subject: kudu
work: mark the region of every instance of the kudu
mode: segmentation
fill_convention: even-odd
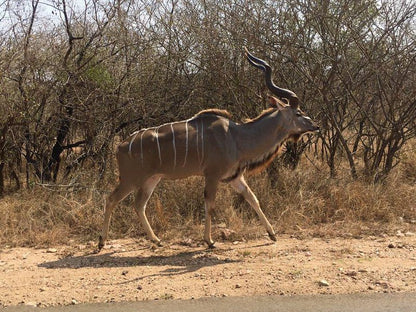
[[[104,222],[98,246],[99,250],[103,247],[107,238],[110,218],[114,207],[131,192],[135,190],[135,210],[149,239],[158,244],[160,240],[154,233],[145,214],[146,205],[154,189],[161,179],[178,179],[196,175],[205,176],[204,198],[205,202],[205,224],[204,239],[210,248],[215,244],[211,237],[211,215],[214,209],[214,202],[219,182],[228,182],[235,190],[242,195],[255,211],[272,240],[276,241],[275,232],[261,209],[258,200],[245,181],[244,173],[264,169],[275,157],[280,146],[287,140],[298,140],[302,134],[319,130],[314,122],[299,109],[297,96],[294,92],[277,87],[272,80],[272,70],[266,62],[253,56],[246,50],[247,59],[254,66],[264,71],[267,87],[277,98],[271,97],[272,107],[253,120],[240,124],[231,120],[227,111],[213,109],[202,111],[189,119],[140,130],[135,132],[125,141],[119,145],[116,155],[119,169],[119,184],[106,200]],[[278,99],[287,99],[289,105]]]

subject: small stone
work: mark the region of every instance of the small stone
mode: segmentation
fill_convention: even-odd
[[[123,271],[122,271],[121,275],[125,276],[129,273],[127,272],[129,271],[125,270]]]
[[[220,231],[221,238],[224,240],[230,240],[230,238],[234,235],[235,235],[236,232],[232,230],[226,228],[222,228]]]
[[[49,250],[48,248],[46,252],[49,253],[56,253],[57,251],[57,249],[53,248],[49,248]]]
[[[345,275],[352,277],[353,277],[357,276],[357,272],[355,271],[348,271],[350,272],[345,272]]]
[[[119,249],[123,246],[120,244],[109,244],[103,248],[106,248],[107,246],[107,249]]]
[[[319,286],[324,287],[329,287],[329,283],[325,280],[320,280],[318,283]]]
[[[71,301],[72,306],[73,305],[74,305],[78,304],[77,300],[73,299]]]
[[[397,246],[393,243],[390,243],[388,246],[388,248],[392,248],[391,249],[396,247]]]
[[[37,303],[33,302],[25,302],[24,305],[27,306],[32,307],[36,307],[39,305]]]
[[[144,288],[140,285],[138,285],[137,288],[137,290],[142,290]]]
[[[385,289],[389,288],[390,286],[388,282],[384,281],[376,281],[375,284]]]
[[[235,287],[236,289],[240,289],[242,286],[240,284],[236,284]]]
[[[179,243],[184,246],[192,247],[192,246],[194,243],[192,239],[190,238],[185,238],[187,239],[184,239]]]
[[[409,231],[404,234],[406,237],[412,237],[416,236],[416,234],[412,232]]]

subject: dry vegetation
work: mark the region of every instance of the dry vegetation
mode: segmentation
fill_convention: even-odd
[[[275,70],[274,81],[282,87],[293,89],[300,97],[303,109],[321,126],[321,134],[296,146],[288,146],[287,151],[268,171],[248,180],[277,232],[301,235],[356,235],[414,229],[416,220],[416,52],[415,35],[416,4],[408,1],[377,0],[357,1],[215,1],[183,0],[155,1],[149,0],[85,1],[85,7],[66,0],[7,1],[0,2],[0,79],[0,245],[46,245],[66,242],[70,239],[96,240],[102,220],[103,198],[115,183],[116,171],[113,160],[114,145],[137,128],[188,118],[200,110],[213,107],[230,110],[238,121],[259,114],[265,107],[266,93],[259,72],[250,68],[244,57],[243,46],[247,46],[257,55],[267,60]],[[150,221],[162,238],[183,237],[200,238],[203,215],[202,183],[199,177],[177,182],[165,181],[159,185],[148,206]],[[263,235],[263,229],[246,203],[225,186],[218,193],[216,215],[217,239],[251,238]],[[115,212],[109,237],[139,236],[143,234],[131,206],[131,198],[127,198]],[[224,227],[235,232],[221,233]]]
[[[363,235],[393,234],[397,231],[416,231],[416,198],[415,167],[414,151],[412,151],[384,182],[375,184],[360,180],[354,180],[348,175],[329,178],[324,165],[317,163],[311,164],[309,160],[303,158],[297,169],[293,170],[283,167],[277,172],[277,184],[272,186],[266,172],[248,179],[266,214],[279,234],[287,233],[297,236],[355,237]],[[19,246],[43,246],[66,243],[70,240],[83,242],[97,239],[102,222],[104,198],[107,189],[112,187],[109,181],[100,191],[92,180],[90,185],[88,175],[83,175],[78,185],[70,187],[62,185],[36,185],[32,187],[4,197],[0,206],[0,229],[0,245]],[[148,205],[149,220],[158,234],[165,240],[187,240],[202,241],[203,207],[203,184],[201,178],[196,177],[178,181],[164,181],[157,188]],[[244,200],[226,185],[221,185],[216,202],[218,207],[214,220],[214,239],[219,240],[227,240],[252,239],[261,237],[265,234],[255,214]],[[127,197],[116,210],[111,225],[110,238],[145,236],[132,207],[132,197]]]

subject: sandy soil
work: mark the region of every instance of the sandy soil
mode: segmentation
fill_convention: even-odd
[[[186,299],[210,296],[238,296],[255,295],[330,294],[368,292],[416,292],[416,237],[412,232],[389,237],[369,237],[358,239],[325,239],[317,238],[299,239],[288,237],[279,237],[277,244],[266,239],[244,242],[216,242],[217,249],[207,250],[205,246],[191,240],[166,243],[165,247],[156,247],[144,240],[124,240],[110,241],[100,254],[92,254],[96,242],[85,245],[56,246],[46,249],[20,248],[4,248],[0,250],[0,307],[21,304],[37,306],[64,305],[91,302],[103,302],[149,300]]]

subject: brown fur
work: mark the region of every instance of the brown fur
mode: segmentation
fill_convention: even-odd
[[[240,175],[246,173],[250,176],[261,172],[267,168],[272,162],[280,152],[281,148],[281,145],[279,145],[274,152],[269,155],[264,159],[261,161],[249,164],[244,167],[240,167],[230,176],[226,178],[221,180],[221,182],[228,183],[232,181],[238,177]]]
[[[195,117],[198,116],[211,114],[223,117],[228,119],[232,119],[232,114],[225,110],[213,108],[211,109],[202,110],[195,115]],[[270,108],[263,110],[259,115],[252,119],[248,118],[244,120],[244,123],[247,123],[254,122],[270,114],[276,110],[276,107],[270,107]]]
[[[261,172],[267,168],[273,161],[279,153],[280,151],[280,147],[282,146],[278,146],[274,152],[266,158],[263,162],[252,165],[248,167],[247,175],[253,175]]]
[[[270,114],[276,110],[276,108],[273,107],[263,110],[261,114],[256,117],[252,119],[247,119],[246,118],[245,123],[249,123],[257,121],[266,116]]]
[[[226,110],[219,109],[213,108],[211,109],[209,109],[203,110],[197,113],[195,116],[199,116],[208,114],[212,114],[224,117],[230,119],[232,118],[232,115]]]
[[[162,178],[169,179],[180,179],[195,175],[203,175],[205,179],[204,195],[205,211],[205,222],[204,239],[209,247],[213,247],[211,219],[215,206],[215,198],[219,182],[222,180],[230,183],[235,190],[240,193],[255,211],[272,240],[276,241],[275,232],[260,207],[258,200],[247,184],[243,175],[245,171],[255,171],[264,169],[278,153],[279,148],[290,136],[296,139],[305,133],[319,130],[311,119],[298,114],[298,99],[292,91],[275,86],[271,80],[271,69],[267,63],[246,52],[251,64],[258,68],[265,70],[267,87],[278,97],[290,99],[290,109],[286,109],[283,102],[275,98],[271,98],[271,108],[264,111],[257,117],[242,124],[230,122],[231,114],[225,110],[215,109],[202,110],[192,118],[143,130],[138,138],[138,132],[122,143],[117,153],[117,158],[121,181],[107,198],[101,235],[99,240],[98,249],[102,249],[107,238],[112,211],[120,201],[133,191],[135,192],[135,210],[149,239],[158,244],[160,240],[154,233],[145,214],[146,205],[153,191]]]
[[[273,107],[278,107],[279,105],[284,107],[288,105],[288,103],[273,96],[269,96],[268,101],[269,104]]]

